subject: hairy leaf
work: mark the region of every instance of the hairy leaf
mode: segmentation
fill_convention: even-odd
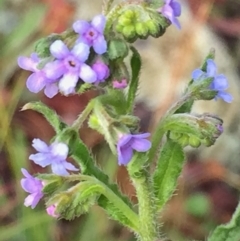
[[[182,170],[185,158],[182,147],[177,143],[173,142],[172,140],[168,139],[161,149],[160,155],[155,172],[154,173],[153,179],[154,183],[154,191],[156,196],[158,200],[158,204],[160,209],[165,205],[172,195],[176,187],[177,181],[178,178]]]
[[[41,102],[39,101],[37,102],[32,102],[28,103],[22,107],[22,112],[23,110],[27,110],[29,109],[34,110],[42,114],[49,123],[54,129],[56,133],[58,133],[62,131],[66,125],[66,124],[61,121],[59,116],[57,115],[55,111],[51,109],[47,106]]]
[[[221,225],[216,228],[213,232],[211,236],[206,240],[211,241],[239,241],[240,239],[240,202],[230,222],[224,225]]]
[[[131,49],[133,53],[130,64],[131,64],[131,68],[132,72],[131,81],[129,87],[127,100],[128,106],[128,113],[131,113],[133,109],[133,105],[135,100],[135,98],[137,91],[139,81],[139,77],[141,68],[141,58],[139,54],[135,48],[133,47],[131,47]]]

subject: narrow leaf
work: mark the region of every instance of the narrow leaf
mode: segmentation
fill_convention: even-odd
[[[124,215],[122,211],[117,208],[113,203],[108,200],[105,196],[104,197],[102,194],[98,200],[99,207],[100,205],[112,219],[119,222],[121,224],[122,224],[132,230],[137,231],[137,223],[133,223],[128,219],[126,215]]]
[[[42,114],[49,123],[54,129],[56,133],[58,133],[62,131],[66,125],[66,124],[61,121],[59,116],[57,115],[55,111],[51,109],[41,102],[31,102],[29,103],[28,103],[22,107],[22,111],[27,110],[29,109],[34,110]]]
[[[161,209],[171,197],[176,187],[177,181],[178,178],[182,170],[185,158],[182,147],[177,143],[173,142],[173,141],[168,139],[164,145],[163,145],[157,165],[153,178],[154,182],[154,188],[155,194],[158,200],[159,209]]]
[[[130,64],[131,66],[132,73],[131,80],[129,87],[128,94],[127,102],[128,104],[128,113],[131,113],[133,109],[133,105],[135,100],[135,98],[137,91],[139,82],[139,78],[141,67],[141,58],[139,54],[135,48],[133,47],[131,47],[131,49],[133,53]]]
[[[109,42],[108,51],[108,55],[110,60],[114,60],[119,58],[123,58],[127,56],[128,52],[128,47],[126,43],[126,42],[121,39],[114,39]]]

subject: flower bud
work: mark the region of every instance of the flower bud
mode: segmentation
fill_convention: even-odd
[[[182,134],[177,132],[172,131],[171,130],[170,135],[169,137],[173,140],[178,140],[181,136],[182,138]]]
[[[183,135],[176,141],[183,147],[184,147],[188,145],[189,145],[189,139],[188,135]]]
[[[146,25],[151,36],[155,37],[155,38],[160,36],[163,34],[160,34],[161,27],[153,21],[152,20],[148,20],[146,23]]]
[[[129,26],[125,26],[122,31],[122,35],[123,34],[125,38],[130,39],[134,38],[136,35],[135,27],[132,25],[127,25]]]
[[[135,26],[136,32],[139,36],[139,37],[144,38],[146,38],[148,34],[148,27],[145,22],[140,22],[135,24],[137,25]]]
[[[195,136],[191,135],[189,137],[189,145],[195,148],[198,148],[201,144],[201,143],[200,139]]]

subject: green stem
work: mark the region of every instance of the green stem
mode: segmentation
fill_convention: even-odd
[[[96,99],[92,99],[88,104],[86,107],[74,122],[71,127],[77,131],[79,130],[83,123],[87,118],[93,109]]]
[[[159,146],[163,137],[165,133],[164,127],[166,119],[177,111],[182,105],[188,101],[191,96],[188,92],[187,94],[183,96],[180,100],[172,105],[172,106],[160,120],[154,133],[152,139],[152,146],[148,153],[148,163],[149,163],[153,162],[155,158],[158,153]]]
[[[136,189],[136,192],[138,200],[139,220],[139,233],[138,233],[141,241],[157,241],[159,237],[159,233],[157,221],[157,212],[156,203],[153,192],[153,188],[150,177],[149,176],[145,170],[141,170],[143,171],[137,176],[136,175],[131,177],[133,181],[133,183]]]

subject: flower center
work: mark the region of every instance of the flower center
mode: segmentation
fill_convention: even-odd
[[[96,40],[97,35],[97,31],[95,29],[91,28],[92,29],[88,29],[90,30],[88,31],[86,36],[88,40],[93,41],[95,38]]]
[[[75,67],[76,65],[74,61],[72,60],[71,60],[68,62],[71,67]]]
[[[74,72],[78,70],[79,66],[79,63],[77,59],[73,56],[68,56],[70,57],[67,57],[64,61],[66,68],[70,71],[74,71]]]

